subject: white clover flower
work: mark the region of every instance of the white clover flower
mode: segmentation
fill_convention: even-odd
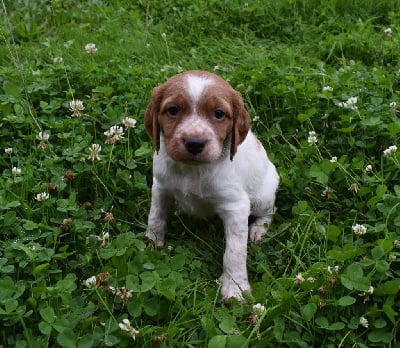
[[[374,287],[372,286],[370,286],[365,292],[365,294],[370,295],[372,295],[374,291]]]
[[[45,142],[49,139],[50,135],[44,132],[39,132],[37,136],[35,137],[41,142],[38,144],[38,148],[43,149],[47,146],[46,145]]]
[[[62,63],[63,61],[63,57],[59,56],[55,57],[54,56],[53,62],[56,63]]]
[[[355,194],[359,192],[360,188],[358,184],[357,183],[353,183],[353,185],[352,183],[348,189],[348,191],[349,191]]]
[[[84,281],[85,286],[89,288],[93,288],[92,287],[96,286],[97,282],[97,280],[96,276],[93,276],[89,278]]]
[[[125,303],[126,303],[128,299],[132,297],[133,296],[133,292],[132,290],[128,290],[124,287],[121,288],[116,290],[116,295],[120,297],[124,304]]]
[[[393,154],[397,151],[397,146],[395,145],[391,145],[393,146],[389,146],[389,148],[385,149],[383,152],[385,156],[389,156]]]
[[[368,328],[369,324],[367,319],[366,318],[362,316],[359,321],[360,325],[361,325],[366,328]]]
[[[126,117],[122,120],[122,124],[127,128],[135,128],[136,126],[137,121],[135,119],[127,117]]]
[[[98,144],[92,144],[92,146],[88,149],[90,150],[90,154],[88,158],[92,160],[93,161],[100,161],[100,158],[99,153],[102,149],[100,145]]]
[[[49,140],[50,135],[44,132],[39,132],[36,138],[41,141],[45,141]]]
[[[374,290],[374,288],[375,287],[371,286],[366,290],[358,295],[364,297],[364,301],[363,302],[365,303],[369,301],[369,296],[373,294]]]
[[[115,126],[111,127],[111,129],[114,134],[122,137],[123,134],[124,136],[124,132],[123,127],[118,126]]]
[[[261,315],[265,310],[265,306],[259,303],[256,304],[252,306],[252,310],[255,315]]]
[[[316,279],[313,277],[308,277],[306,280],[311,283],[314,283]]]
[[[139,331],[135,329],[131,326],[130,321],[127,319],[123,319],[121,323],[119,323],[119,325],[120,329],[127,332],[131,334],[133,340],[135,340],[137,335],[139,334]]]
[[[361,224],[356,224],[352,226],[353,232],[357,235],[359,236],[362,235],[366,234],[367,230],[367,227]]]
[[[166,33],[161,33],[161,37],[164,39],[166,39],[167,36]]]
[[[105,135],[108,137],[110,137],[114,135],[122,136],[124,133],[124,129],[122,127],[118,126],[112,126],[109,130],[104,132],[104,136]]]
[[[127,319],[123,319],[121,323],[119,323],[119,326],[121,330],[129,332],[130,330],[131,324],[130,326],[130,321]]]
[[[109,232],[103,232],[101,237],[98,236],[97,238],[102,241],[101,246],[101,247],[105,247],[106,246],[108,241],[110,237],[110,236]]]
[[[340,267],[337,265],[336,264],[333,268],[330,266],[327,267],[327,271],[330,275],[334,274],[338,274]]]
[[[133,291],[131,290],[127,290],[125,293],[125,298],[127,299],[132,297],[133,295]]]
[[[335,156],[333,156],[330,161],[332,163],[336,163],[337,161],[337,157]]]
[[[50,197],[48,193],[44,192],[37,194],[35,198],[37,201],[41,202],[49,199],[49,197]]]
[[[107,144],[113,144],[122,139],[124,134],[124,132],[123,127],[114,125],[108,131],[104,132],[104,136],[105,134],[107,138],[105,142]]]
[[[314,131],[309,131],[308,141],[309,145],[315,145],[318,141],[316,134],[316,132]]]
[[[354,110],[354,111],[358,109],[359,108],[355,105],[358,101],[358,98],[356,97],[351,97],[345,102],[340,102],[338,105],[343,108]]]
[[[393,101],[394,102],[392,102],[389,104],[390,108],[392,111],[396,111],[397,107],[397,103]]]
[[[358,98],[356,97],[352,97],[348,99],[347,102],[349,105],[352,105],[357,103],[358,102]]]
[[[328,92],[333,92],[333,88],[330,86],[324,86],[322,89],[323,91]]]
[[[86,53],[91,54],[95,54],[97,51],[97,49],[94,43],[89,43],[85,45],[85,49]]]
[[[400,240],[394,240],[394,242],[393,243],[395,248],[400,248]]]
[[[89,149],[94,152],[100,152],[102,149],[101,145],[97,144],[92,144],[92,145]]]
[[[258,303],[252,306],[252,312],[249,318],[250,321],[254,324],[258,322],[259,318],[265,311],[265,306],[259,303]]]
[[[390,27],[385,29],[384,28],[384,33],[387,37],[391,38],[393,33],[391,28]]]
[[[304,280],[304,276],[303,278],[302,273],[298,273],[295,278],[294,281],[297,284],[301,284]]]
[[[80,110],[81,111],[83,111],[85,108],[82,101],[80,100],[73,100],[69,102],[70,107],[69,110],[73,112],[71,116],[71,117],[76,118],[81,116]]]
[[[322,191],[321,196],[322,197],[332,198],[332,193],[335,191],[330,187],[328,186]]]
[[[368,174],[368,172],[372,172],[373,168],[372,165],[368,164],[370,165],[367,165],[365,168],[365,170]]]
[[[7,148],[4,150],[6,154],[12,154],[13,150],[13,148]]]
[[[22,171],[21,170],[20,168],[14,166],[12,169],[12,174],[15,175],[20,175]]]

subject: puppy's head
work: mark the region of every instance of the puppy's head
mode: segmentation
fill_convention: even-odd
[[[237,150],[238,145],[245,139],[250,127],[250,119],[240,95],[223,79],[212,73],[200,71],[190,71],[174,76],[160,86],[154,88],[151,100],[145,112],[145,127],[147,132],[153,140],[157,153],[160,147],[160,134],[162,133],[168,155],[174,160],[192,163],[210,163],[220,158],[227,148],[230,152],[230,159],[232,160]]]

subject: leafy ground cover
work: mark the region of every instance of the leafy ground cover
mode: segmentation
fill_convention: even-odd
[[[397,1],[329,0],[235,1],[65,1],[15,1],[1,1],[0,135],[0,347],[8,347],[234,347],[399,347],[400,271],[400,190],[399,111],[400,5]],[[142,117],[153,87],[172,75],[188,69],[203,69],[217,72],[243,94],[253,120],[253,128],[266,147],[281,176],[275,219],[262,246],[249,245],[248,268],[253,291],[245,303],[220,304],[216,280],[221,270],[223,247],[220,221],[199,222],[175,212],[171,217],[167,247],[158,251],[142,242],[150,199],[152,145],[144,131]]]

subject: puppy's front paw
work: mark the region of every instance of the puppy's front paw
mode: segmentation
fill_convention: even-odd
[[[249,236],[251,241],[257,244],[261,244],[264,236],[267,232],[267,230],[265,226],[263,225],[251,225],[250,227]]]
[[[164,245],[164,238],[162,238],[152,231],[153,230],[148,229],[147,230],[144,237],[145,239],[146,240],[153,243],[155,247],[160,248],[162,248]]]
[[[248,282],[244,280],[240,281],[236,281],[234,280],[230,277],[223,274],[219,279],[222,284],[221,291],[221,296],[223,301],[225,301],[229,299],[230,298],[235,298],[239,301],[244,301],[243,292],[247,291],[251,293],[251,288]]]

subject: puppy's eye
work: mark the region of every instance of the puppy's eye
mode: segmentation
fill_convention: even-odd
[[[168,108],[167,107],[167,111],[168,115],[173,116],[177,116],[179,112],[179,108],[175,106],[173,106]]]
[[[226,114],[225,113],[225,112],[220,109],[216,109],[214,112],[214,117],[219,120],[220,120],[224,119]]]

